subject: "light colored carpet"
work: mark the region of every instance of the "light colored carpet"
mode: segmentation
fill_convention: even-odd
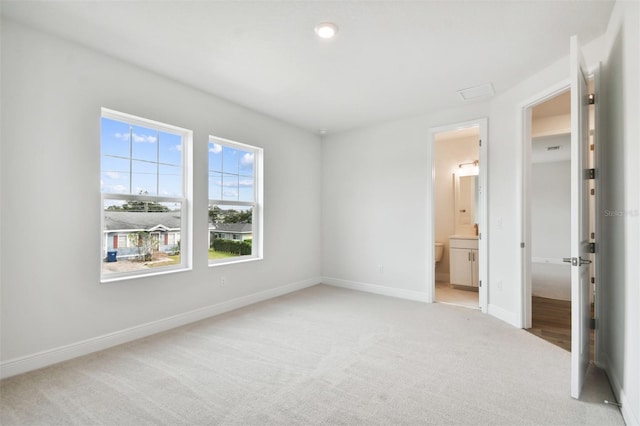
[[[533,424],[624,424],[616,407],[602,404],[604,398],[612,399],[605,377],[599,371],[591,375],[583,401],[570,399],[570,353],[478,311],[441,304],[425,304],[320,285],[121,346],[0,382],[0,422],[4,425],[76,424],[141,425],[149,424],[266,425],[304,425]]]

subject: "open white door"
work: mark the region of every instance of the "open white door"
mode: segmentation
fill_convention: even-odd
[[[588,167],[589,156],[588,75],[577,37],[573,36],[570,41],[571,114],[571,258],[566,260],[571,262],[571,325],[572,329],[571,358],[571,397],[579,398],[583,385],[590,359],[590,313],[589,290],[589,194]]]

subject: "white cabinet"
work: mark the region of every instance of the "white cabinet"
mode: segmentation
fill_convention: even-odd
[[[449,252],[450,262],[450,280],[451,284],[478,287],[479,266],[478,249],[478,242],[477,237],[473,236],[465,237],[460,236],[450,237],[450,248]]]

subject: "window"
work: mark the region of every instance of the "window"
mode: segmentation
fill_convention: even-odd
[[[187,239],[191,225],[189,210],[191,195],[190,175],[191,165],[190,149],[192,141],[191,131],[102,108],[101,125],[101,170],[102,216],[102,247],[101,280],[108,281],[186,269],[190,268],[190,245]]]
[[[262,149],[215,137],[210,137],[209,142],[208,192],[209,196],[208,214],[209,222],[209,265],[217,265],[246,260],[262,259]]]

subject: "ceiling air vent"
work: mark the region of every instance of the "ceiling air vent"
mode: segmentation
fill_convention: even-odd
[[[482,85],[481,85],[459,90],[457,92],[462,99],[462,100],[467,101],[472,100],[494,96],[495,92],[492,83],[487,83]]]

